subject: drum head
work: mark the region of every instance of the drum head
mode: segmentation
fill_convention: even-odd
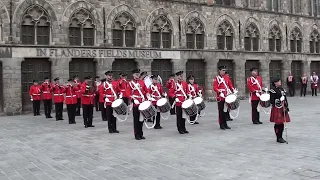
[[[192,106],[193,102],[193,100],[189,99],[185,100],[182,104],[182,108],[184,108],[184,109],[189,107]]]
[[[263,94],[260,96],[260,100],[263,101],[269,101],[270,99],[270,94]]]
[[[228,95],[225,99],[225,102],[230,103],[234,102],[237,98],[237,96],[233,94]]]
[[[156,104],[158,106],[162,106],[167,103],[167,99],[166,98],[162,98],[158,100]]]
[[[149,101],[145,101],[141,103],[138,108],[140,112],[141,111],[148,109],[151,105],[151,102]]]
[[[111,105],[112,109],[113,108],[120,106],[123,102],[123,100],[122,99],[118,99],[114,101]]]
[[[200,97],[196,97],[194,100],[195,104],[199,104],[203,102],[203,99]]]

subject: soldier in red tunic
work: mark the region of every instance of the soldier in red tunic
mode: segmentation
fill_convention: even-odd
[[[187,78],[188,82],[188,87],[189,97],[193,99],[199,96],[199,91],[200,93],[198,85],[195,82],[194,77],[195,76],[191,75]],[[195,116],[190,116],[190,121],[194,121],[196,118],[197,114],[193,115]],[[199,124],[199,122],[194,122],[194,124]],[[200,113],[199,111],[198,113]]]
[[[170,92],[170,89],[174,87],[173,85],[175,82],[175,74],[171,74],[169,79],[166,83],[166,87],[169,93],[168,96],[169,96],[169,102],[171,106],[174,104],[175,99],[175,95],[174,93],[170,93],[171,92],[175,92],[171,90]],[[175,106],[173,106],[170,110],[170,114],[173,115],[177,114],[176,113],[175,110]]]
[[[277,77],[272,80],[273,89],[272,87],[269,91],[270,93],[270,102],[272,105],[272,107],[270,115],[270,122],[275,122],[274,129],[277,139],[277,143],[286,143],[282,136],[285,127],[284,124],[290,122],[289,111],[288,102],[286,96],[285,90],[282,88],[281,79]]]
[[[33,108],[34,116],[40,115],[40,110],[41,94],[41,89],[39,85],[38,86],[38,82],[37,80],[33,80],[33,84],[34,85],[30,86],[29,94],[30,96],[30,100],[31,100],[33,104]]]
[[[263,90],[264,92],[262,80],[261,76],[258,75],[258,68],[253,67],[250,70],[252,74],[252,76],[248,78],[247,79],[247,85],[250,92],[251,105],[252,109],[252,120],[253,124],[262,124],[264,123],[260,122],[260,114],[257,109],[260,101],[260,96],[262,92]]]
[[[55,83],[53,86],[53,91],[55,107],[56,119],[56,121],[60,120],[64,120],[63,117],[63,108],[64,96],[65,90],[64,86],[61,85],[59,81],[59,77],[58,77],[54,79]]]
[[[65,102],[67,106],[67,110],[68,116],[69,124],[76,124],[75,118],[76,114],[77,96],[76,94],[79,89],[78,90],[78,86],[75,85],[73,79],[69,79],[68,82],[67,87],[66,85],[65,92],[66,98]]]
[[[73,85],[78,87],[77,88],[78,90],[76,91],[77,99],[76,112],[76,116],[81,116],[80,112],[81,106],[81,96],[82,98],[81,89],[81,82],[80,82],[78,77],[76,74],[74,77],[73,75],[74,82],[75,84]]]
[[[96,94],[95,97],[95,110],[98,111],[96,112],[101,111],[99,104],[99,96],[98,87],[99,87],[101,83],[100,76],[96,76],[95,79]]]
[[[145,139],[142,128],[143,126],[143,121],[140,121],[140,113],[138,108],[140,104],[146,100],[149,95],[148,91],[149,91],[145,84],[143,80],[140,79],[140,71],[141,70],[137,69],[132,71],[133,76],[133,80],[131,80],[128,84],[127,88],[127,92],[126,92],[129,97],[130,102],[133,103],[133,113],[134,127],[134,131],[135,139],[138,140]]]
[[[104,107],[105,101],[104,93],[104,89],[103,85],[106,80],[105,78],[103,79],[101,79],[101,83],[98,87],[99,97],[99,105],[101,113],[101,116],[103,121],[107,121],[106,108]]]
[[[46,80],[42,83],[41,88],[42,94],[43,92],[42,97],[44,105],[44,109],[46,118],[52,118],[51,114],[52,104],[52,87],[53,87],[51,83],[50,84],[50,80],[49,77],[45,77],[44,80]]]
[[[156,104],[158,100],[162,98],[162,96],[165,96],[165,94],[161,85],[158,81],[158,75],[152,75],[151,77],[152,81],[152,85],[151,83],[149,90],[149,93],[151,97],[152,103],[155,108],[157,108]],[[154,129],[162,129],[161,124],[160,126],[160,121],[161,115],[160,117],[160,112],[157,112],[157,113],[156,117],[153,118],[153,122],[155,119],[156,123]]]
[[[170,94],[175,94],[176,112],[177,128],[179,133],[181,134],[190,133],[186,130],[185,123],[186,119],[182,116],[183,113],[182,108],[182,104],[188,97],[187,98],[188,92],[188,87],[187,83],[183,80],[182,74],[183,76],[183,71],[180,71],[176,73],[177,79],[178,80],[174,83],[172,88],[170,88]]]
[[[94,102],[95,88],[94,81],[93,83],[91,77],[86,77],[85,80],[81,86],[81,93],[82,95],[81,100],[83,112],[83,116],[85,128],[90,127],[96,127],[92,125],[93,117],[93,110]]]
[[[227,119],[228,113],[226,108],[225,101],[226,96],[233,91],[233,93],[236,93],[237,92],[233,87],[232,83],[229,77],[225,75],[226,70],[226,66],[220,66],[218,67],[219,71],[219,75],[214,79],[213,85],[213,89],[216,94],[217,102],[218,104],[219,120],[220,129],[224,130],[227,129],[231,129],[227,124]]]
[[[128,105],[129,105],[128,94],[127,96],[126,91],[128,83],[127,78],[127,74],[123,73],[120,73],[119,76],[120,76],[118,80],[118,85],[119,89],[122,93],[123,97],[122,98],[124,102]]]

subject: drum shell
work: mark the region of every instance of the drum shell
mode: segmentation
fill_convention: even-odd
[[[153,118],[156,114],[156,110],[154,106],[152,104],[148,109],[144,110],[141,110],[140,112],[144,118],[145,119],[149,119]]]
[[[240,99],[238,98],[237,97],[235,101],[230,103],[226,103],[228,107],[230,110],[234,110],[238,109],[238,108],[240,104]]]
[[[157,105],[157,107],[161,114],[162,113],[168,113],[166,112],[170,111],[171,107],[169,103],[169,101],[167,101],[164,105],[160,106]]]
[[[123,102],[117,107],[114,107],[113,109],[117,115],[126,115],[127,113],[127,109],[128,109],[126,104]]]
[[[271,105],[270,100],[266,101],[261,101],[260,99],[260,106],[265,108],[269,108]]]
[[[197,114],[198,112],[197,105],[194,103],[192,103],[192,105],[186,108],[183,108],[184,112],[185,110],[186,115],[191,116],[193,116]]]

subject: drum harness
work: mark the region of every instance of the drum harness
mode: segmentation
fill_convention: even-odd
[[[110,102],[108,98],[109,97],[114,97],[115,100],[118,99],[118,97],[116,93],[113,88],[112,84],[108,83],[110,82],[105,81],[104,83],[104,87],[105,91],[109,89],[111,89],[111,90],[113,94],[114,95],[105,95],[105,99],[104,108],[106,108],[106,103],[109,102]],[[127,113],[125,119],[121,119],[116,112],[115,115],[118,121],[123,122],[127,120],[129,114],[128,113],[128,106],[127,109]],[[122,99],[122,93],[121,93],[119,98],[121,99]],[[108,87],[105,86],[107,85]]]
[[[161,95],[158,89],[158,87],[152,84],[151,84],[150,88],[152,91],[151,96],[158,98],[159,98],[158,101],[161,97]],[[170,115],[169,112],[169,110],[166,117],[162,116],[162,113],[160,113],[161,118],[165,120],[168,120]],[[156,96],[152,93],[154,92],[158,93],[158,96]],[[165,94],[165,99],[167,97]],[[159,110],[158,111],[159,113]]]
[[[260,84],[256,78],[254,77],[250,77],[251,81],[251,82],[253,85],[257,84],[257,85],[260,90],[260,92],[262,92],[262,88]],[[264,108],[261,109],[263,110],[265,114],[270,114],[271,110],[271,109],[270,107],[268,111],[264,110],[266,109]],[[257,107],[257,111],[260,112],[260,103],[259,103]],[[251,96],[250,94],[249,103],[251,103]],[[254,81],[255,82],[252,82],[252,78]],[[259,98],[260,102],[261,101],[260,99],[260,95]]]
[[[225,87],[225,88],[227,91],[227,96],[231,94],[233,94],[229,88],[226,84],[224,78],[223,78],[219,76],[217,76],[217,80],[219,84],[223,83]],[[230,118],[235,119],[238,117],[240,110],[240,104],[238,108],[235,116],[232,115],[231,112],[229,112]],[[234,93],[235,95],[237,94],[235,93]],[[226,103],[225,106],[226,108]]]
[[[137,83],[133,82],[133,79],[130,83],[129,81],[129,84],[132,90],[132,93],[135,89],[136,90],[139,92],[140,96],[134,95],[130,96],[135,100],[137,100],[134,98],[142,98],[142,102],[146,101],[145,100],[145,98],[143,94],[140,89],[141,87],[139,83]],[[148,126],[147,122],[145,118],[144,117],[143,119],[139,121],[141,122],[143,121],[145,125],[148,128],[146,129],[151,129],[155,127],[156,123],[156,122],[155,120],[152,126]],[[152,103],[151,106],[153,106]],[[131,86],[133,85],[134,87]]]

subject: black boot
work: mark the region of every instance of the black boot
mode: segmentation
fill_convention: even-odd
[[[226,129],[224,125],[224,123],[223,123],[221,124],[220,125],[220,129],[225,130]]]
[[[284,128],[284,124],[280,124],[282,125],[279,125],[279,137],[277,141],[277,142],[282,143],[286,143],[286,141],[284,140],[282,136],[283,134]]]
[[[254,119],[253,124],[259,124],[259,123],[256,119],[255,121]]]
[[[224,123],[225,129],[230,129],[232,128],[227,125],[227,122],[226,119]]]

